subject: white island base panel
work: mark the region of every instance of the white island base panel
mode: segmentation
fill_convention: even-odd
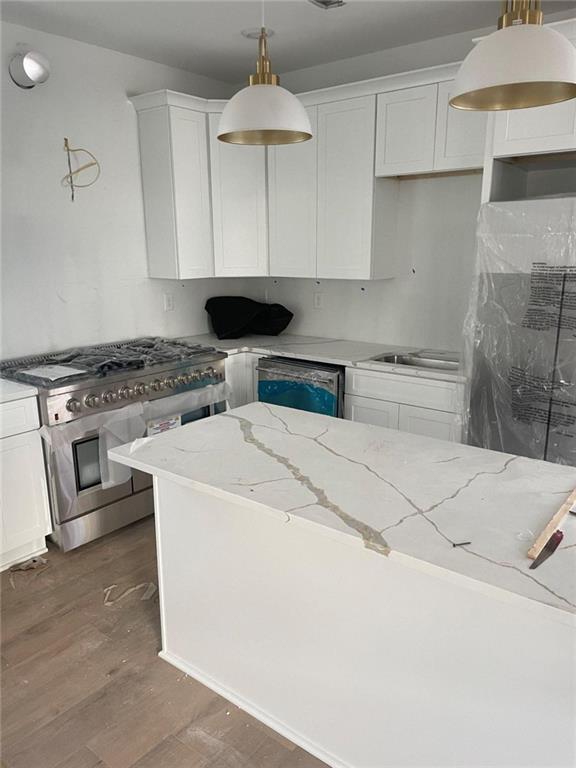
[[[533,766],[574,766],[576,759],[576,675],[573,615],[393,551],[388,557],[343,540],[315,534],[315,524],[301,519],[287,525],[284,513],[265,514],[245,500],[228,500],[155,476],[156,509],[163,644],[161,656],[333,767],[346,768]]]

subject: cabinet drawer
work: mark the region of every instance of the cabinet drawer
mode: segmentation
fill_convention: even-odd
[[[400,406],[396,403],[351,395],[345,395],[345,418],[357,422],[375,425],[393,429],[398,429]]]
[[[405,405],[400,405],[399,410],[399,430],[411,433],[453,442],[461,442],[461,420],[459,415],[430,409]]]
[[[31,431],[39,427],[39,415],[36,397],[31,397],[0,404],[0,437],[6,437]]]
[[[430,379],[423,379],[404,375],[390,374],[347,368],[346,373],[345,392],[349,395],[355,395],[401,403],[439,410],[456,412],[461,410],[462,396],[462,386],[454,383]]]

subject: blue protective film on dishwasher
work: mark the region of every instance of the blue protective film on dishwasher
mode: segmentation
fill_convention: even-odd
[[[273,381],[260,381],[258,385],[258,397],[259,401],[337,417],[338,402],[335,394],[315,384],[298,381],[275,380]]]

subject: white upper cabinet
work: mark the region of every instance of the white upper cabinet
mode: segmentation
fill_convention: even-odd
[[[448,104],[452,94],[454,81],[447,81],[438,84],[438,98],[434,160],[434,170],[440,171],[461,170],[472,168],[483,168],[487,122],[488,114],[484,112],[478,112],[455,109]]]
[[[314,137],[310,140],[299,144],[270,147],[268,153],[269,244],[270,272],[271,276],[311,278],[316,277],[317,177],[317,106],[312,106],[307,109]]]
[[[496,113],[494,124],[493,155],[496,157],[547,153],[570,150],[576,150],[576,98],[562,103],[541,107]],[[576,22],[568,22],[557,26],[557,30],[565,34],[576,48]]]
[[[226,144],[216,139],[220,114],[214,113],[209,115],[210,134],[211,165],[215,276],[262,276],[268,274],[268,250],[266,180],[266,155],[264,146],[242,146]]]
[[[495,157],[546,153],[576,149],[576,99],[543,107],[503,112],[495,115],[493,153]]]
[[[178,106],[165,105],[142,109],[136,104],[138,119],[149,277],[183,279],[209,277],[214,275],[213,260],[210,189],[208,162],[207,116],[202,112]]]
[[[483,167],[487,120],[486,113],[467,112],[449,107],[449,101],[453,85],[453,80],[421,86],[408,88],[378,95],[378,106],[376,152],[376,176],[395,176],[479,168]]]
[[[434,159],[436,111],[437,107],[437,83],[378,94],[378,101],[376,159],[376,176],[389,176],[427,172],[433,169]]]
[[[372,263],[372,228],[374,181],[374,153],[376,96],[368,96],[319,105],[318,110],[318,237],[317,274],[318,278],[369,279],[373,276]]]

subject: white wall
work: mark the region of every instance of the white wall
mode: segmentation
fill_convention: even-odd
[[[231,280],[174,282],[151,280],[146,277],[146,259],[137,138],[136,116],[127,95],[165,88],[211,97],[225,97],[231,91],[226,84],[112,51],[22,27],[2,23],[2,186],[3,200],[1,285],[2,297],[2,358],[58,349],[71,345],[116,340],[145,334],[174,335],[206,332],[207,324],[203,307],[206,297],[220,293],[255,291],[259,284],[255,281]],[[59,182],[66,172],[66,156],[63,150],[63,136],[70,138],[71,145],[89,148],[102,164],[102,177],[94,187],[78,191],[75,203]],[[53,72],[47,83],[29,91],[18,89],[10,80],[6,65],[19,44],[25,44],[49,56]],[[174,293],[175,311],[163,312],[163,291]]]
[[[279,279],[267,279],[266,283],[269,300],[281,302],[296,313],[288,332],[404,345],[459,350],[462,337],[462,326],[469,298],[474,264],[476,219],[480,203],[481,175],[470,175],[400,180],[398,252],[405,261],[406,276],[389,280],[362,283],[354,281]],[[313,292],[322,292],[323,309],[313,310]]]

